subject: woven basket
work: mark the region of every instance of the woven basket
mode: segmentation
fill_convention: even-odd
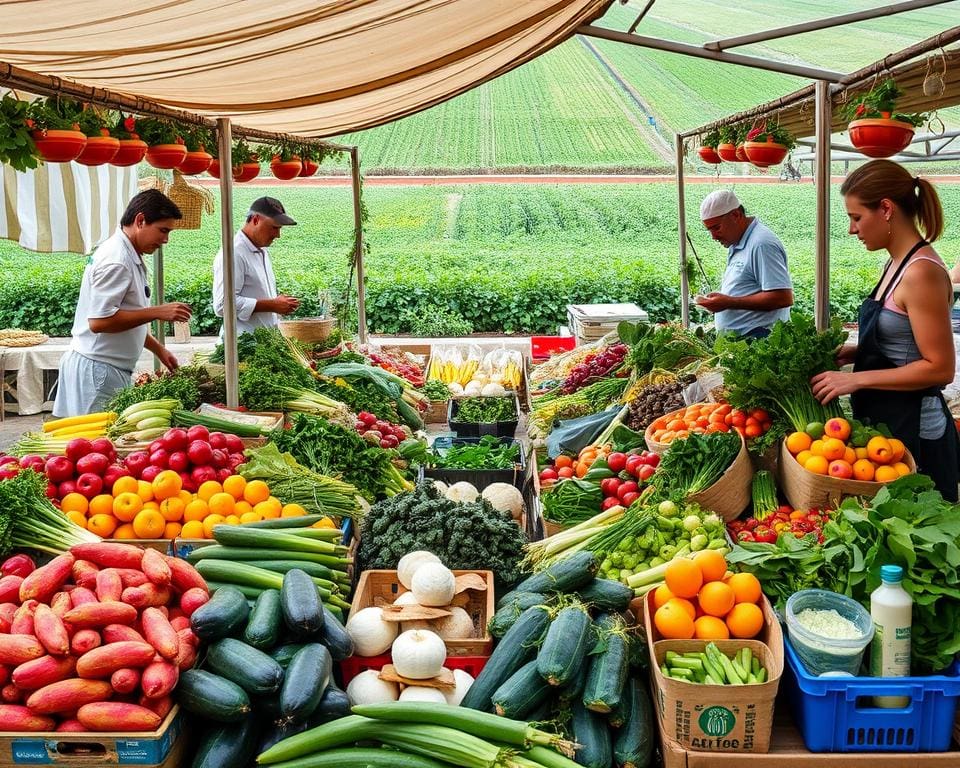
[[[703,491],[688,497],[688,501],[696,503],[702,508],[715,512],[726,522],[736,519],[746,508],[751,499],[751,487],[753,475],[753,466],[744,440],[741,435],[741,448],[733,462],[719,479],[711,486]]]
[[[174,228],[192,230],[200,229],[202,213],[212,214],[215,210],[213,194],[208,190],[189,184],[176,169],[173,173],[174,180],[165,193],[175,203],[182,213],[182,218],[175,223]]]
[[[26,347],[38,345],[45,343],[49,338],[47,335],[39,331],[32,331],[13,328],[0,330],[0,347]]]
[[[325,317],[323,318],[303,318],[279,321],[279,331],[285,337],[308,343],[314,343],[326,340],[337,326],[337,319],[333,317]]]

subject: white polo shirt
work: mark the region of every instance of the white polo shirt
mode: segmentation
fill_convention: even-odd
[[[113,333],[93,333],[87,320],[112,317],[118,310],[136,310],[150,306],[148,291],[148,275],[145,263],[123,231],[119,229],[97,248],[84,272],[72,330],[71,349],[88,358],[132,372],[143,349],[150,325],[146,323],[124,331]]]
[[[252,331],[258,327],[275,327],[279,324],[277,314],[270,312],[254,312],[257,300],[277,297],[276,283],[271,261],[267,249],[257,248],[242,230],[237,232],[234,242],[234,286],[237,320],[237,335]],[[219,317],[223,317],[224,297],[222,249],[217,255],[213,264],[213,306],[215,314]]]

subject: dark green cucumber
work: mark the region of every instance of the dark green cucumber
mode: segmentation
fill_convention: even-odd
[[[524,665],[499,686],[492,696],[492,701],[497,715],[513,719],[524,719],[550,696],[553,689],[539,673],[536,658]]]
[[[268,589],[260,594],[249,616],[246,628],[244,632],[244,640],[250,645],[262,651],[267,651],[276,645],[282,624],[282,618],[280,604],[280,594],[278,590]]]
[[[575,677],[559,690],[559,698],[561,702],[568,703],[576,699],[580,699],[582,696],[590,666],[590,658],[588,656],[581,665]]]
[[[327,648],[334,661],[340,661],[354,654],[354,644],[351,637],[337,617],[324,604],[323,608],[324,616],[323,629],[320,636],[322,642]]]
[[[609,579],[595,578],[593,581],[578,590],[578,594],[581,601],[593,608],[605,611],[623,611],[627,609],[634,596],[633,590],[621,582]]]
[[[293,569],[284,574],[281,592],[281,608],[284,621],[289,629],[298,637],[306,638],[320,635],[324,628],[324,619],[323,604],[317,587],[306,573],[299,569]]]
[[[191,669],[180,673],[176,693],[179,704],[187,711],[217,722],[230,723],[238,722],[247,717],[251,710],[250,700],[246,692],[234,682],[205,670]]]
[[[192,764],[192,768],[237,768],[250,765],[256,757],[260,727],[260,723],[255,717],[248,717],[241,722],[229,725],[223,725],[208,731],[202,736]]]
[[[301,722],[310,717],[319,704],[331,676],[333,663],[328,649],[319,643],[310,643],[301,648],[294,656],[287,668],[280,696],[281,713],[286,720],[293,722]]]
[[[519,591],[549,593],[574,591],[587,585],[594,577],[598,569],[598,564],[595,556],[590,551],[580,551],[569,557],[559,561],[521,582],[515,589]]]
[[[259,529],[273,529],[296,528],[308,527],[323,519],[324,515],[320,514],[309,514],[296,517],[283,517],[273,518],[245,524],[248,528]]]
[[[594,643],[594,636],[591,619],[581,605],[571,605],[560,610],[550,625],[542,645],[537,655],[537,666],[540,674],[551,686],[564,686],[576,677]]]
[[[505,594],[497,601],[496,606],[498,610],[501,608],[517,599],[520,595],[527,594],[532,594],[515,589],[510,591]],[[548,600],[549,596],[545,594],[540,594],[541,602]]]
[[[308,723],[313,727],[351,714],[351,705],[346,693],[335,685],[332,679],[328,684],[319,703],[310,718]]]
[[[512,596],[508,602],[502,602],[494,615],[488,622],[487,628],[492,637],[501,638],[525,610],[533,606],[546,604],[549,600],[548,596],[539,593],[515,591],[507,594]]]
[[[545,607],[535,606],[526,610],[498,643],[483,669],[469,689],[460,706],[490,712],[492,695],[510,676],[531,659],[542,640],[550,620],[548,611]]]
[[[599,638],[593,653],[590,657],[590,666],[582,699],[583,704],[592,711],[606,713],[618,705],[626,682],[629,668],[629,649],[627,641],[622,631],[622,621],[606,614],[597,620]]]
[[[347,747],[327,750],[284,762],[283,768],[368,768],[372,766],[376,768],[451,768],[448,763],[438,761],[431,758],[397,750],[372,747]]]
[[[614,742],[614,757],[617,765],[621,768],[647,768],[651,763],[655,739],[652,706],[645,682],[640,679],[627,681],[623,699],[627,700],[627,716],[623,725],[617,733]]]
[[[604,717],[585,708],[581,702],[575,700],[572,704],[572,718],[571,723],[572,737],[580,746],[576,751],[574,759],[578,764],[587,768],[609,768],[612,764],[612,743],[610,729]]]
[[[209,647],[206,658],[206,665],[214,672],[234,682],[250,694],[256,696],[273,693],[279,690],[284,680],[284,670],[278,662],[265,653],[237,639],[226,638],[216,642]]]
[[[285,670],[293,657],[305,644],[299,643],[289,642],[291,643],[285,643],[277,647],[270,652],[271,657],[275,659]]]
[[[231,586],[224,586],[217,589],[208,601],[195,610],[190,618],[191,629],[202,640],[215,640],[231,636],[239,631],[247,620],[250,609],[243,591]]]

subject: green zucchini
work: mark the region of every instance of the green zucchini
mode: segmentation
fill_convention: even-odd
[[[651,763],[655,739],[652,707],[648,691],[644,680],[627,680],[624,697],[627,702],[627,716],[623,726],[617,732],[614,742],[614,757],[618,768],[647,768]]]
[[[497,601],[496,606],[498,610],[502,607],[515,600],[520,594],[528,594],[516,589],[506,593]],[[541,601],[545,601],[548,599],[547,595],[541,595]]]
[[[574,758],[576,763],[587,768],[609,768],[612,764],[612,743],[610,729],[605,718],[589,710],[579,701],[573,701],[572,706],[572,718],[571,723],[572,737],[580,746],[577,750]]]
[[[294,551],[283,549],[272,549],[253,547],[228,547],[220,545],[206,545],[192,550],[187,556],[188,562],[195,564],[202,560],[226,560],[234,562],[261,560],[300,560],[316,563],[345,572],[347,565],[345,557],[326,554],[317,554],[310,552]]]
[[[543,643],[537,655],[537,666],[540,674],[551,686],[563,686],[575,678],[584,662],[588,652],[593,646],[592,620],[581,605],[571,605],[560,610],[549,626]]]
[[[540,606],[535,606],[526,610],[498,643],[483,669],[474,681],[463,700],[460,706],[490,712],[492,695],[506,680],[532,657],[541,642],[550,620],[547,608]]]
[[[610,579],[596,578],[594,580],[578,590],[578,595],[581,601],[593,608],[605,611],[625,611],[634,597],[633,590],[621,582]]]
[[[295,568],[303,570],[312,577],[346,586],[351,581],[345,572],[305,560],[292,560],[288,559],[272,560],[249,560],[248,564],[278,573],[285,573]]]
[[[251,710],[249,697],[241,687],[227,679],[204,670],[190,669],[180,673],[176,691],[179,704],[187,711],[217,722],[230,723],[238,722],[247,717]]]
[[[305,645],[302,643],[289,642],[281,645],[273,649],[270,653],[271,657],[275,660],[285,669],[286,669],[293,657]]]
[[[195,610],[190,618],[191,629],[202,640],[215,640],[229,636],[239,631],[246,621],[250,610],[244,593],[235,587],[225,586],[217,589],[208,601]]]
[[[327,648],[318,643],[310,643],[301,648],[294,656],[287,668],[280,696],[281,713],[286,721],[299,722],[307,720],[318,706],[331,677],[333,661]]]
[[[248,717],[239,723],[220,726],[206,732],[202,737],[192,764],[192,768],[236,768],[252,764],[257,754],[257,749],[260,723],[255,717]]]
[[[574,591],[587,585],[594,577],[598,569],[598,564],[595,556],[590,551],[580,551],[569,557],[554,563],[542,571],[531,576],[519,584],[515,589],[519,591],[549,593]]]
[[[214,672],[236,683],[251,695],[257,696],[274,693],[280,689],[284,679],[284,671],[278,662],[265,653],[237,639],[225,638],[211,645],[207,651],[206,665]]]
[[[337,617],[324,604],[322,608],[324,612],[323,630],[320,637],[322,642],[329,651],[334,661],[340,661],[354,654],[354,644],[352,638]]]
[[[345,692],[336,686],[331,678],[321,699],[309,720],[311,728],[351,714],[351,704]]]
[[[561,702],[568,703],[574,700],[582,697],[590,665],[590,657],[588,656],[581,665],[576,675],[564,686],[559,690],[559,698]]]
[[[322,751],[297,759],[283,762],[284,768],[368,768],[372,766],[376,768],[450,768],[449,763],[438,761],[428,757],[397,750],[372,747],[349,747]]]
[[[542,605],[547,604],[549,600],[548,596],[539,593],[515,591],[507,594],[513,597],[507,602],[501,602],[495,614],[490,619],[487,626],[487,630],[493,637],[501,638],[525,610],[536,605]]]
[[[228,587],[239,590],[247,600],[248,604],[248,609],[252,610],[256,600],[264,590],[260,588],[252,587],[213,580],[207,578],[205,580],[212,593],[226,587]]]
[[[597,619],[598,633],[598,640],[590,659],[590,666],[582,699],[583,704],[589,709],[596,712],[608,713],[618,705],[626,682],[629,668],[629,649],[622,621],[610,614],[606,614]]]
[[[523,666],[500,685],[491,698],[497,715],[513,719],[527,719],[527,715],[549,698],[553,689],[539,672],[537,660],[534,659]]]
[[[306,638],[320,635],[324,628],[324,617],[323,606],[318,588],[303,570],[294,569],[283,575],[281,593],[281,609],[285,624],[297,637]]]
[[[278,590],[268,589],[260,594],[250,614],[244,634],[244,640],[253,647],[263,651],[267,651],[275,646],[278,639],[282,621],[280,605],[280,594]]]
[[[213,527],[213,534],[218,544],[231,547],[270,549],[284,549],[296,552],[302,552],[325,555],[333,555],[341,552],[346,553],[346,548],[329,542],[311,539],[287,533],[282,530],[260,529],[247,529],[238,525],[218,524]]]
[[[259,529],[280,529],[308,527],[323,519],[324,515],[316,513],[292,517],[278,517],[245,524],[248,528]]]

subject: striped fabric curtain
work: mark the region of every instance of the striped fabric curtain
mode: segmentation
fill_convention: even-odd
[[[24,173],[15,171],[7,165],[0,166],[0,237],[16,241],[25,249],[44,253],[59,252],[89,253],[115,230],[127,204],[137,191],[137,166],[121,167],[106,165],[91,167],[71,162],[43,164],[36,169]]]

